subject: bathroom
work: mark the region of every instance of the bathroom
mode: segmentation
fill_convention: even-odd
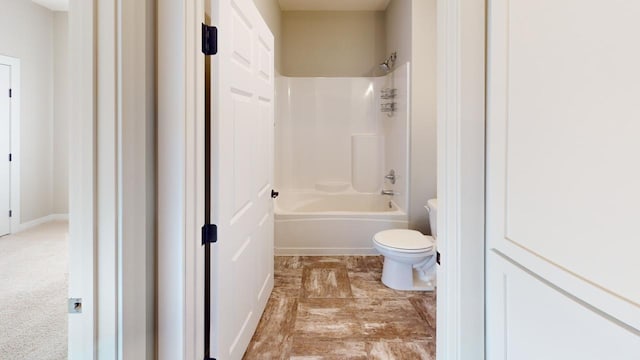
[[[247,359],[263,356],[317,356],[321,352],[340,357],[365,356],[369,358],[383,358],[392,353],[415,358],[435,357],[435,246],[433,242],[429,218],[436,215],[436,6],[433,0],[327,1],[280,0],[278,12],[262,1],[255,2],[275,36],[275,100],[274,158],[275,286],[265,312],[245,355]],[[376,315],[376,319],[318,318],[319,310],[343,312],[349,306]],[[396,241],[412,244],[403,253],[421,257],[406,264],[380,256],[385,250],[402,248]],[[324,321],[337,322],[348,331],[333,331]],[[365,330],[379,325],[379,332]],[[292,316],[298,319],[292,322],[284,320]],[[392,240],[384,247],[384,238]]]

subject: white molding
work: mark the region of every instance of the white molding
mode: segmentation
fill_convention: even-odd
[[[10,124],[11,128],[10,143],[10,149],[12,156],[10,182],[10,196],[12,215],[10,221],[10,232],[13,233],[21,231],[21,198],[20,193],[21,189],[20,185],[21,163],[21,144],[20,140],[21,116],[21,64],[20,59],[8,56],[0,55],[0,64],[11,66],[11,87],[12,91],[11,110],[11,117]]]
[[[68,315],[68,356],[70,360],[96,358],[99,352],[97,344],[100,339],[97,330],[97,304],[98,284],[96,280],[96,233],[96,141],[96,90],[95,85],[96,61],[96,50],[94,46],[96,40],[94,4],[96,0],[70,0],[69,23],[69,36],[70,66],[73,70],[70,76],[71,96],[74,100],[74,105],[71,109],[69,121],[70,140],[69,147],[69,196],[69,279],[68,295],[73,298],[83,298],[82,313]],[[116,260],[103,257],[99,260],[107,262]]]
[[[115,124],[116,131],[115,148],[116,152],[115,163],[110,159],[108,165],[112,164],[116,166],[117,228],[117,310],[118,359],[155,359],[155,192],[155,14],[155,2],[151,0],[134,1],[116,0],[115,44],[116,62],[115,80],[116,116],[114,124],[112,114],[108,114],[107,125]]]
[[[98,139],[96,146],[96,175],[99,180],[96,186],[96,200],[100,215],[95,220],[97,229],[96,234],[97,239],[96,250],[99,260],[96,266],[98,288],[97,295],[99,306],[96,310],[97,324],[97,332],[102,339],[98,349],[100,358],[111,359],[118,358],[119,337],[118,318],[119,307],[118,298],[118,260],[119,256],[118,237],[118,215],[119,199],[118,195],[117,130],[118,99],[117,90],[117,13],[116,0],[104,0],[95,3],[96,11],[100,18],[95,26],[98,41],[95,47],[100,56],[96,60],[96,90],[98,94],[96,101],[96,122],[95,126]]]
[[[438,241],[442,265],[438,268],[437,329],[437,360],[467,360],[484,358],[485,333],[484,328],[484,155],[485,50],[485,0],[438,0],[438,51],[438,196],[439,200],[438,219]]]
[[[69,215],[68,213],[66,214],[51,214],[50,216],[52,221],[68,221],[69,219]]]
[[[380,255],[375,248],[370,248],[275,248],[274,251],[275,256],[371,256]]]
[[[25,231],[40,225],[46,223],[53,221],[69,221],[69,214],[51,214],[46,216],[39,218],[23,223],[19,225],[14,233],[17,233]]]
[[[200,239],[200,228],[204,222],[204,102],[204,56],[200,53],[201,23],[205,20],[203,0],[189,1],[159,0],[157,22],[163,25],[158,28],[158,154],[158,192],[158,252],[157,356],[159,360],[195,359],[204,357],[203,252]]]

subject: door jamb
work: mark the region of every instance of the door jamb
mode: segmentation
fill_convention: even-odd
[[[157,173],[158,205],[157,293],[158,359],[195,359],[204,357],[204,303],[203,299],[204,265],[200,228],[204,223],[204,92],[205,60],[200,50],[201,24],[205,19],[204,0],[159,0],[157,4],[158,14],[158,47],[157,51],[158,101]]]
[[[484,358],[484,177],[485,31],[485,0],[438,0],[438,158],[439,236],[446,240],[442,241],[443,265],[439,270],[438,323],[437,351],[438,359],[466,360]],[[199,82],[204,78],[204,61],[197,53],[200,36],[199,22],[203,19],[203,0],[191,1],[159,0],[158,5],[158,22],[164,25],[158,29],[158,103],[159,107],[158,154],[158,359],[198,358],[202,348],[202,294],[197,285],[202,279],[202,262],[199,254],[199,225],[203,219],[201,202],[203,187],[197,154],[202,154],[202,141],[195,135],[202,132],[204,94]]]
[[[78,0],[71,0],[69,6],[69,39],[70,53],[75,54],[70,58],[71,76],[71,93],[76,105],[71,108],[69,123],[70,139],[75,139],[69,143],[69,188],[74,190],[69,192],[69,298],[82,298],[82,313],[68,314],[68,351],[70,359],[94,359],[97,354],[97,293],[96,262],[98,255],[96,251],[97,240],[96,223],[97,206],[96,201],[96,98],[96,74],[97,70],[94,45],[96,41],[94,1]],[[104,258],[100,261],[110,261]]]
[[[20,231],[21,217],[20,188],[20,166],[21,162],[20,139],[20,129],[21,83],[20,78],[21,74],[20,63],[20,59],[8,56],[0,55],[0,64],[8,65],[11,69],[11,85],[12,93],[10,123],[11,128],[10,141],[10,150],[12,157],[10,167],[10,193],[11,209],[12,213],[10,221],[10,233],[15,233]]]
[[[437,325],[437,359],[467,360],[484,358],[485,342],[484,324],[485,320],[484,266],[485,256],[484,212],[485,146],[485,68],[486,0],[438,0],[437,90],[438,126],[438,235],[439,249],[442,254],[442,264],[438,270]]]

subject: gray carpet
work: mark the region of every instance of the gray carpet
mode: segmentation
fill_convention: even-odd
[[[67,301],[68,275],[67,222],[54,221],[20,233],[0,238],[0,359],[5,360],[38,359],[67,359]]]

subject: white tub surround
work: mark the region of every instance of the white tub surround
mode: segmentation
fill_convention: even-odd
[[[388,229],[406,229],[408,223],[407,214],[399,208],[389,197],[375,194],[360,194],[353,192],[330,194],[315,192],[285,192],[276,200],[275,217],[275,255],[372,255],[377,253],[373,247],[371,239],[375,233]]]
[[[384,137],[374,134],[357,134],[352,136],[351,162],[352,166],[352,182],[354,190],[361,193],[373,193],[377,192],[381,189],[383,177],[379,175],[383,172],[384,160]]]
[[[409,64],[398,64],[393,72],[382,77],[334,78],[280,77],[276,79],[277,97],[275,176],[276,187],[282,191],[318,191],[334,193],[352,189],[364,193],[378,193],[383,188],[392,189],[398,194],[393,199],[402,210],[407,209],[409,172],[408,168],[409,134],[408,120]],[[396,102],[396,110],[391,117],[380,111],[381,103],[390,101]],[[395,170],[397,181],[393,186],[384,183],[384,177],[391,169]],[[381,100],[382,89],[396,89],[396,95],[393,99]]]
[[[408,64],[399,64],[393,72],[382,77],[342,78],[301,78],[281,77],[277,79],[278,100],[276,126],[275,184],[281,195],[277,200],[275,214],[275,253],[281,255],[356,255],[377,254],[371,241],[374,234],[382,230],[407,228],[408,181],[409,177],[408,164],[408,119],[409,109]],[[396,104],[392,117],[381,111],[382,103],[392,101]],[[382,89],[396,89],[394,98],[381,100]],[[395,174],[395,185],[385,178],[392,168]],[[380,195],[382,189],[394,192],[394,196]]]

